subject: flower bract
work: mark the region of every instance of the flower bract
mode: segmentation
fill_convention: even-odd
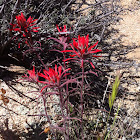
[[[65,50],[61,52],[69,52],[71,53],[70,56],[71,57],[73,58],[69,58],[63,61],[68,61],[74,59],[74,57],[78,57],[78,58],[82,63],[82,65],[84,60],[89,60],[90,63],[93,68],[95,68],[91,61],[89,59],[92,57],[90,56],[95,57],[99,57],[98,55],[94,55],[97,53],[102,51],[103,50],[95,49],[94,48],[96,45],[97,47],[98,41],[93,45],[91,46],[87,45],[89,44],[89,35],[88,35],[84,37],[85,36],[81,37],[79,34],[78,38],[74,38],[73,41],[72,45],[71,43],[70,45],[72,49],[73,50]]]
[[[10,22],[11,27],[10,31],[13,31],[11,30],[16,31],[17,31],[22,34],[23,34],[24,37],[27,37],[25,36],[31,32],[38,32],[38,30],[36,30],[40,27],[32,27],[31,29],[31,26],[34,26],[36,23],[35,22],[37,19],[32,20],[34,19],[30,16],[26,21],[26,19],[22,12],[21,11],[21,15],[16,16],[16,24],[11,24]]]

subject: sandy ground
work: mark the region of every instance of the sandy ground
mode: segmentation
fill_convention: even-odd
[[[122,1],[122,5],[126,8],[129,8],[130,10],[131,11],[127,11],[124,15],[121,16],[122,20],[121,19],[120,24],[116,25],[116,27],[115,28],[119,30],[119,34],[121,34],[125,35],[122,39],[122,45],[126,45],[131,46],[133,47],[134,45],[138,47],[132,52],[128,54],[128,58],[134,59],[138,61],[139,63],[140,61],[140,6],[138,6],[138,4],[140,5],[140,2],[136,1],[138,0],[120,0]],[[138,9],[134,11],[131,9]]]

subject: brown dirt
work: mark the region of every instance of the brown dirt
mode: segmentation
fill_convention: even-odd
[[[138,66],[136,67],[130,65],[130,67],[126,69],[121,69],[119,70],[123,73],[124,72],[122,79],[126,79],[126,83],[124,84],[121,85],[122,87],[127,89],[127,92],[123,94],[122,98],[117,99],[116,102],[120,107],[123,111],[123,109],[126,110],[127,114],[126,117],[121,118],[121,120],[124,124],[124,120],[129,120],[131,125],[133,128],[138,130],[139,128],[140,130],[140,124],[138,123],[136,123],[132,126],[132,125],[135,121],[137,115],[138,117],[140,113],[139,104],[140,106],[140,99],[139,101],[140,96],[139,91],[140,93],[140,66],[139,68],[140,60],[140,7],[140,2],[139,2],[135,0],[121,0],[123,7],[128,8],[131,10],[124,13],[121,16],[122,19],[119,24],[113,26],[113,28],[117,29],[119,32],[115,37],[120,37],[122,34],[123,36],[121,40],[121,45],[124,46],[129,46],[129,47],[131,51],[125,55],[126,59],[128,59],[134,62]],[[133,77],[133,79],[130,84],[127,83],[130,79],[129,77]],[[123,131],[126,133],[127,131],[127,129]],[[135,84],[132,83],[132,81],[134,82],[135,80]],[[129,126],[128,131],[130,128]]]
[[[115,28],[119,30],[119,34],[122,35],[120,34],[126,35],[122,38],[121,42],[122,40],[122,45],[123,45],[127,46],[125,45],[131,46],[133,47],[134,45],[138,47],[132,52],[128,54],[127,53],[128,58],[130,58],[136,60],[138,62],[140,62],[140,9],[138,5],[139,4],[137,0],[121,0],[122,5],[126,8],[129,8],[131,10],[133,8],[138,9],[136,10],[128,11],[120,17],[123,19],[119,22],[121,23],[115,26]]]

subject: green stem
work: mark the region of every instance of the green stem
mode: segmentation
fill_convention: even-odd
[[[117,112],[114,119],[113,123],[110,129],[105,138],[105,140],[107,140],[108,137],[111,131],[114,126],[116,119],[117,115],[118,117],[118,112],[120,107],[118,107]]]

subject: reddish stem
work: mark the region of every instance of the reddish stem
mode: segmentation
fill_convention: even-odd
[[[83,100],[84,86],[84,62],[83,60],[82,71],[82,80],[81,87],[80,100],[81,104],[80,102],[81,115],[81,129],[82,139],[84,139],[83,134]]]

